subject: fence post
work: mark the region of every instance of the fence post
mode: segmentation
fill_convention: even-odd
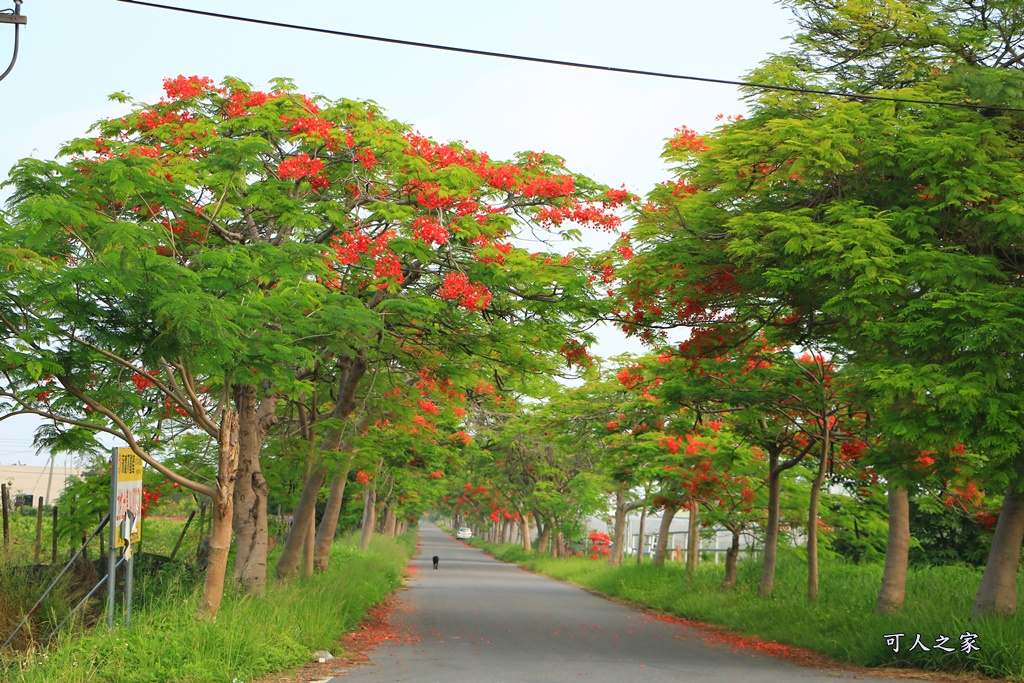
[[[58,544],[58,535],[57,531],[58,515],[58,508],[55,503],[52,508],[52,555],[51,564],[57,564]]]
[[[8,490],[7,483],[0,484],[0,499],[2,499],[2,515],[3,537],[5,551],[9,551],[10,542],[9,521],[9,513]]]
[[[36,534],[34,552],[34,564],[40,564],[41,546],[41,538],[44,500],[42,496],[40,496],[37,511],[36,530]]]
[[[118,510],[116,498],[117,494],[118,466],[119,448],[113,447],[111,458],[111,486],[109,494],[109,519],[110,523],[109,534],[108,560],[106,581],[107,585],[107,606],[106,621],[108,628],[113,626],[115,600],[117,559],[116,554],[117,514]]]
[[[197,511],[192,510],[172,551],[169,559],[173,560],[177,553],[181,545],[187,531]]]

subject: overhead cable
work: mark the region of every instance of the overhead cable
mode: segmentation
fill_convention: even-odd
[[[802,88],[669,73],[593,64],[466,48],[431,43],[399,39],[261,19],[174,6],[140,0],[117,0],[120,2],[196,15],[268,26],[406,46],[520,61],[616,73],[735,86],[752,89],[822,95],[844,98],[964,108],[991,111],[1024,112],[1024,108],[985,105],[972,103],[938,101]]]

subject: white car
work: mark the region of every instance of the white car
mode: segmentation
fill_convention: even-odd
[[[456,538],[461,540],[468,539],[472,537],[472,532],[470,528],[466,527],[462,527],[458,529],[456,534]]]

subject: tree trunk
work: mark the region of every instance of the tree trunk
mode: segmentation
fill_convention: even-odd
[[[547,548],[548,540],[551,530],[550,525],[543,523],[540,518],[535,515],[535,519],[537,520],[538,534],[537,542],[535,548],[535,552],[542,554],[546,552]]]
[[[653,560],[654,566],[664,566],[669,539],[669,530],[673,519],[677,511],[675,505],[664,509],[661,520],[658,540]]]
[[[884,570],[880,592],[876,604],[876,611],[880,614],[901,611],[904,601],[907,575],[910,535],[908,491],[904,488],[890,483],[888,490],[889,525]]]
[[[645,504],[642,509],[639,524],[639,534],[637,560],[637,564],[641,565],[643,560],[644,554],[647,509],[647,505]],[[646,492],[645,490],[645,501],[646,499]]]
[[[326,467],[318,464],[310,469],[310,473],[306,478],[298,506],[293,514],[293,522],[285,542],[285,546],[276,566],[276,571],[278,579],[289,579],[298,573],[302,559],[307,536],[310,525],[314,522],[316,502],[322,485],[326,476]]]
[[[532,551],[532,541],[528,515],[524,514],[521,517],[520,525],[523,547],[524,551],[528,553]]]
[[[353,438],[348,438],[338,449],[345,454],[331,479],[330,490],[321,521],[317,531],[314,553],[314,567],[317,572],[326,571],[329,566],[331,546],[336,533],[348,475],[351,469],[352,459]],[[360,434],[369,425],[370,419],[369,415],[363,415],[355,426],[353,434]]]
[[[315,516],[315,504],[327,473],[327,468],[320,457],[316,457],[304,485],[299,504],[294,514],[292,529],[287,538],[276,568],[278,579],[285,579],[295,576],[299,568],[302,552],[310,522]],[[355,391],[367,368],[365,355],[348,360],[340,372],[338,397],[330,417],[337,420],[343,419],[349,416],[355,408]],[[340,448],[343,434],[342,429],[334,429],[329,431],[324,440],[322,450],[327,452],[336,451]]]
[[[384,534],[390,537],[394,537],[396,529],[396,517],[392,505],[390,504],[386,507],[384,526]]]
[[[732,540],[731,545],[726,554],[725,571],[725,577],[720,590],[726,591],[730,591],[734,589],[737,578],[737,573],[738,557],[740,549],[740,538],[741,528],[737,527],[730,530],[732,534]]]
[[[552,548],[552,556],[556,558],[561,559],[565,557],[565,544],[563,532],[558,532],[555,536],[555,541]]]
[[[620,566],[623,560],[625,527],[627,514],[626,493],[626,485],[621,483],[615,493],[616,497],[616,505],[614,525],[612,541],[612,551],[607,561],[608,566]]]
[[[311,577],[313,573],[314,550],[316,533],[316,521],[315,516],[309,520],[305,536],[305,541],[303,545],[301,568],[301,575],[305,578]]]
[[[236,387],[235,400],[239,422],[239,463],[233,497],[233,516],[232,525],[235,533],[236,553],[234,569],[234,579],[239,581],[248,593],[262,595],[266,585],[268,542],[267,504],[268,486],[261,470],[260,456],[267,431],[277,420],[275,413],[280,396],[269,394],[257,408],[257,389],[253,386],[240,385]]]
[[[808,514],[808,533],[807,546],[808,568],[808,602],[816,602],[819,591],[818,534],[818,514],[820,494],[828,464],[829,450],[829,439],[827,419],[826,423],[822,454],[821,459],[816,477],[812,484]]]
[[[376,512],[377,476],[374,476],[373,480],[367,484],[364,494],[365,495],[361,537],[359,547],[360,551],[366,551],[369,547],[376,522]],[[377,469],[379,472],[380,464]]]
[[[972,614],[976,617],[992,615],[997,616],[1012,616],[1016,614],[1017,604],[1017,587],[1016,578],[1024,535],[1024,493],[1020,492],[1021,478],[1019,474],[1011,482],[1004,499],[998,518],[983,577],[973,605]]]
[[[687,549],[686,572],[688,578],[692,579],[699,561],[700,544],[699,527],[699,508],[698,503],[694,500],[689,503],[689,518],[687,540]]]
[[[324,512],[316,536],[314,544],[314,557],[313,562],[315,571],[320,572],[326,571],[329,567],[330,551],[336,531],[339,515],[351,462],[347,461],[333,476],[331,480],[330,489]]]
[[[768,598],[772,595],[774,584],[774,578],[777,560],[777,552],[780,517],[781,491],[781,480],[782,472],[779,467],[779,458],[782,450],[777,447],[773,446],[768,449],[769,455],[769,490],[767,516],[767,526],[765,530],[764,554],[758,592],[760,598]]]
[[[213,527],[210,539],[208,564],[204,584],[203,594],[198,611],[198,618],[203,619],[215,620],[222,600],[231,540],[231,534],[233,490],[239,452],[239,426],[237,413],[227,407],[223,413],[220,427],[218,472],[216,493],[212,508]]]

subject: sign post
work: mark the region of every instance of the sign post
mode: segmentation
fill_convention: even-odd
[[[125,603],[124,608],[126,624],[130,624],[133,581],[133,554],[131,544],[139,541],[141,537],[141,518],[143,494],[143,463],[130,448],[113,448],[111,459],[110,549],[108,559],[108,577],[107,625],[112,627],[115,602],[116,566],[116,548],[124,548],[123,555],[126,562],[125,589]]]

